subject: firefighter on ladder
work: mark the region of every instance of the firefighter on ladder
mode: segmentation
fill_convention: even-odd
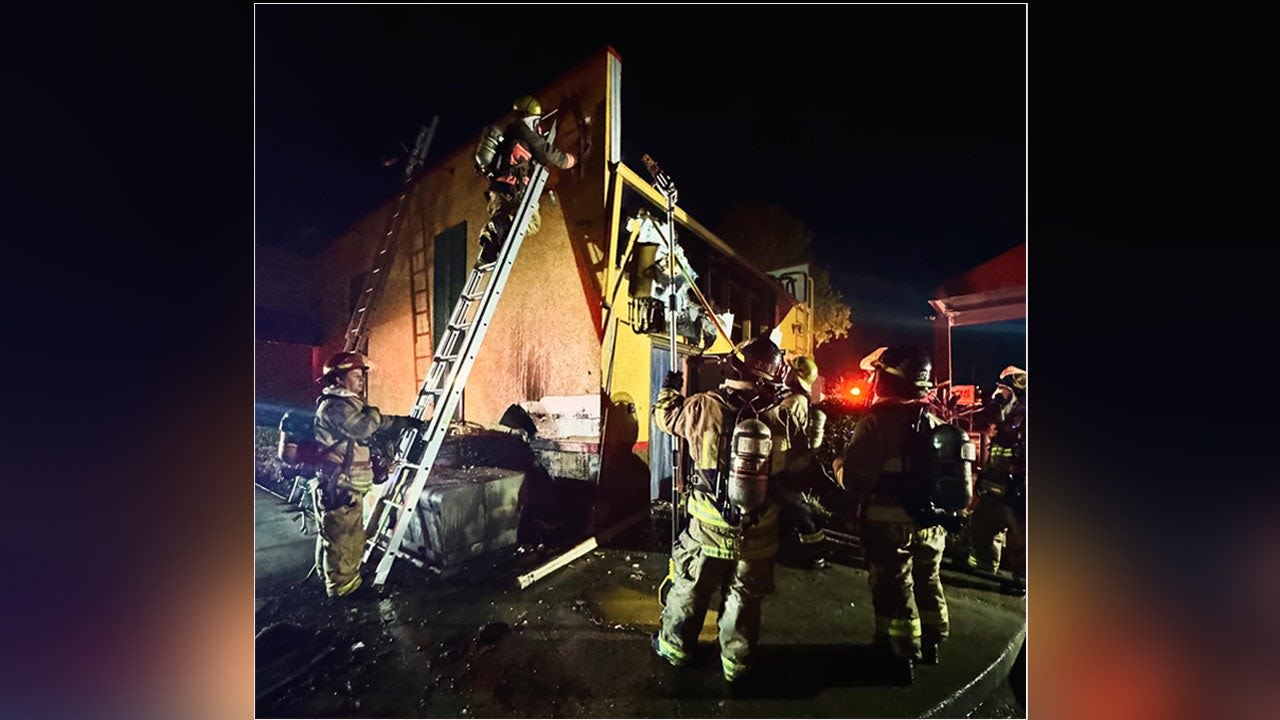
[[[363,524],[363,498],[373,487],[375,476],[369,445],[386,443],[386,438],[399,438],[400,434],[412,428],[421,431],[425,423],[413,417],[385,415],[364,400],[366,371],[372,367],[360,352],[338,352],[327,360],[317,381],[325,384],[319,399],[315,419],[315,438],[328,449],[322,457],[319,483],[315,490],[315,501],[320,527],[316,551],[316,566],[321,570],[327,595],[331,597],[348,596],[362,585],[360,570],[366,539]]]
[[[542,119],[542,107],[536,98],[527,95],[516,99],[508,116],[498,125],[489,127],[501,131],[492,135],[488,129],[481,140],[481,147],[477,154],[477,162],[490,181],[485,197],[490,219],[480,233],[481,253],[476,266],[483,268],[495,264],[511,225],[523,191],[530,181],[533,159],[544,166],[565,169],[573,168],[578,161],[575,155],[555,149],[543,135],[539,124]],[[531,214],[525,237],[532,237],[540,229],[540,214],[536,205],[530,209]]]
[[[723,599],[719,619],[719,639],[723,676],[731,685],[740,682],[749,671],[758,641],[763,598],[773,591],[773,569],[778,546],[778,505],[766,488],[773,483],[767,474],[770,442],[786,451],[787,446],[807,443],[803,419],[780,408],[775,397],[784,366],[781,351],[765,336],[744,345],[741,359],[733,361],[734,379],[727,380],[716,390],[694,394],[687,398],[680,396],[681,373],[668,373],[655,404],[656,421],[662,430],[686,439],[694,463],[693,486],[688,499],[689,521],[674,549],[674,580],[661,615],[661,630],[651,638],[655,654],[679,668],[689,661],[714,593],[719,590]],[[727,508],[722,495],[750,460],[755,460],[756,504],[739,517],[734,506]],[[737,433],[744,423],[770,437],[762,443]],[[757,415],[744,421],[737,420],[749,406]]]

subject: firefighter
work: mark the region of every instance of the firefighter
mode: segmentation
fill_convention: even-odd
[[[940,525],[922,528],[904,508],[900,491],[905,448],[911,437],[931,384],[931,361],[927,353],[914,346],[887,347],[872,360],[872,406],[857,424],[842,459],[837,459],[835,470],[850,496],[849,501],[858,504],[861,541],[869,567],[869,581],[875,615],[874,638],[879,648],[908,682],[913,679],[913,661],[937,664],[940,645],[949,633],[947,604],[939,575],[947,531]],[[942,424],[939,419],[928,416],[930,424]]]
[[[815,481],[822,473],[815,463],[813,451],[822,444],[826,413],[814,407],[813,384],[818,376],[818,368],[813,359],[807,356],[796,356],[789,361],[785,377],[786,393],[780,403],[786,413],[800,417],[807,430],[808,442],[780,456],[775,453],[774,466],[793,478],[786,486],[801,488],[801,492],[785,492],[781,512],[781,555],[806,569],[825,569],[828,563],[821,546],[826,537],[820,520],[827,513],[813,492]]]
[[[519,98],[513,103],[511,110],[501,123],[502,138],[490,169],[490,183],[485,196],[490,219],[480,234],[481,251],[478,267],[490,266],[495,263],[511,225],[521,196],[532,175],[532,159],[545,166],[569,169],[577,164],[575,155],[555,149],[542,134],[539,128],[542,112],[541,105],[536,98],[527,95]],[[540,214],[536,205],[532,209],[525,237],[535,236],[540,227]]]
[[[970,524],[970,548],[967,560],[968,567],[993,574],[999,570],[1005,545],[1010,548],[1013,576],[1025,582],[1025,498],[1026,476],[1025,451],[1025,395],[1027,387],[1027,372],[1015,366],[1009,366],[1001,373],[999,381],[991,396],[991,403],[979,419],[980,427],[994,434],[980,471],[978,486],[979,499]]]
[[[326,448],[321,458],[320,480],[315,490],[320,530],[317,542],[317,566],[321,569],[327,595],[333,597],[348,596],[362,585],[360,570],[366,540],[363,523],[363,498],[375,483],[368,445],[385,441],[380,436],[397,437],[408,429],[422,430],[424,423],[414,417],[385,415],[364,400],[366,371],[372,367],[361,353],[340,351],[326,361],[319,382],[325,385],[318,400],[315,423],[316,440]]]
[[[778,507],[769,473],[772,454],[807,443],[801,407],[781,408],[777,398],[783,367],[782,351],[764,335],[747,343],[730,363],[733,379],[725,380],[719,388],[684,398],[678,393],[683,381],[680,372],[668,373],[655,403],[656,421],[662,430],[687,440],[694,467],[688,501],[689,523],[673,548],[674,578],[661,617],[661,630],[653,636],[653,651],[676,667],[687,665],[715,590],[720,590],[719,640],[723,678],[736,687],[749,671],[759,636],[763,598],[774,590],[773,573],[779,538]]]

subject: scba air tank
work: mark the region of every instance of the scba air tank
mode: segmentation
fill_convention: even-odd
[[[735,426],[732,438],[729,480],[727,489],[730,502],[745,512],[749,512],[764,504],[767,494],[771,445],[771,432],[766,424],[756,419],[748,419],[740,422]]]

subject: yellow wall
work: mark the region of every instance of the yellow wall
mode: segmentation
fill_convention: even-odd
[[[812,311],[807,303],[797,303],[790,308],[779,325],[782,336],[780,347],[789,355],[800,355],[813,356]]]
[[[639,422],[637,443],[649,441],[649,419],[653,398],[657,389],[650,386],[650,363],[652,342],[648,335],[637,334],[625,323],[627,308],[627,281],[623,278],[617,310],[619,315],[612,319],[618,324],[611,332],[617,338],[614,343],[612,381],[610,385],[610,398],[615,401],[627,395],[636,406],[636,415]],[[604,348],[604,372],[608,373],[609,348]]]
[[[610,317],[602,307],[621,270],[613,266],[617,242],[625,248],[627,233],[615,227],[627,218],[613,218],[616,175],[606,162],[610,114],[606,113],[609,55],[603,51],[536,94],[545,108],[560,108],[557,147],[576,153],[579,117],[589,115],[592,155],[575,170],[552,172],[541,202],[542,227],[538,234],[524,240],[470,376],[464,396],[462,418],[484,424],[495,423],[509,405],[546,396],[599,394],[604,388],[610,350],[615,358],[609,397],[636,403],[637,443],[649,441],[649,419],[655,388],[650,386],[649,365],[653,340],[625,326],[629,296],[623,278]],[[391,414],[407,413],[420,389],[414,367],[414,315],[410,299],[409,252],[420,252],[428,270],[426,284],[430,289],[435,236],[463,221],[467,222],[468,270],[479,252],[478,233],[487,219],[483,193],[487,183],[472,170],[472,155],[480,127],[472,142],[450,151],[433,147],[428,154],[426,171],[414,185],[397,256],[370,325],[369,353],[376,370],[370,375],[369,400]],[[395,197],[357,224],[315,260],[327,352],[340,349],[350,316],[350,279],[369,270]],[[678,218],[709,242],[714,250],[744,263],[726,244],[678,209]],[[784,348],[798,341],[784,322]],[[645,183],[639,190],[652,199],[657,193]],[[606,332],[614,347],[604,347]]]

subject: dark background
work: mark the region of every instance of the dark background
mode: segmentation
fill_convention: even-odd
[[[0,713],[9,718],[248,717],[253,708],[253,253],[256,230],[254,8],[62,7],[44,11],[20,4],[9,15],[12,38],[0,50],[7,65],[5,231],[12,321],[6,403],[8,585],[0,598]],[[1268,342],[1274,323],[1263,310],[1277,278],[1268,248],[1274,229],[1274,123],[1268,114],[1269,27],[1243,9],[1086,10],[1040,4],[1029,18],[1029,152],[1031,304],[1037,330],[1027,336],[1037,378],[1028,446],[1036,485],[1029,488],[1029,693],[1032,718],[1135,718],[1272,717],[1276,706],[1278,518]],[[637,22],[669,33],[708,8],[619,9]],[[646,148],[676,177],[692,213],[702,216],[681,152]],[[815,75],[795,82],[797,93],[828,94],[848,83]],[[624,93],[635,91],[635,54],[620,48],[627,64]],[[813,22],[807,31],[834,35],[850,26]],[[771,23],[803,9],[760,9]],[[389,143],[412,140],[416,116]],[[556,17],[578,8],[540,8]],[[528,37],[556,38],[540,27]]]

